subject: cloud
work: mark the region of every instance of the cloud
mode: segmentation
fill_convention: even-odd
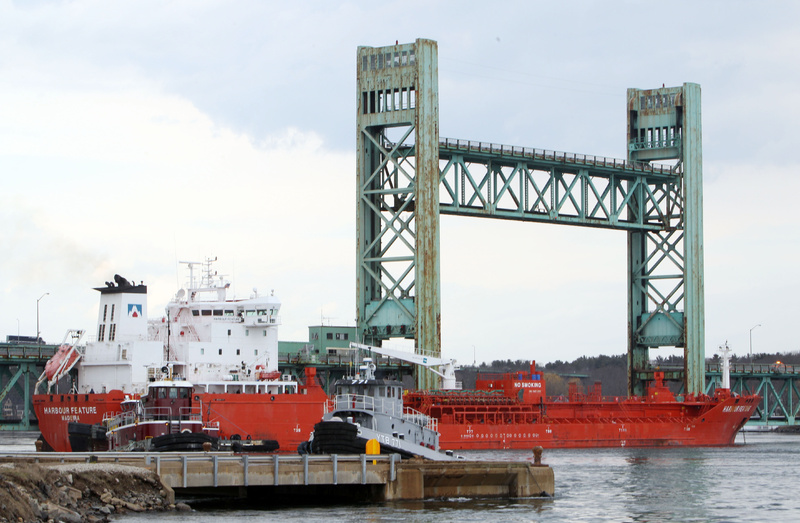
[[[325,150],[320,136],[294,129],[258,140],[219,125],[184,99],[143,88],[73,93],[42,87],[34,93],[5,88],[0,119],[15,124],[0,130],[0,168],[8,180],[0,200],[4,209],[3,251],[15,253],[0,262],[3,274],[11,275],[2,308],[9,307],[33,285],[46,290],[63,287],[65,279],[74,283],[62,292],[52,292],[52,302],[68,304],[76,299],[85,304],[95,300],[87,287],[101,285],[116,272],[151,283],[151,311],[175,293],[175,258],[201,259],[211,253],[238,265],[238,272],[254,284],[298,292],[304,280],[325,286],[315,275],[342,281],[342,269],[350,276],[354,230],[352,208],[354,157]],[[48,340],[59,336],[57,326],[65,329],[66,321],[48,322]],[[350,305],[355,300],[351,292],[335,294]],[[95,318],[84,315],[80,322],[93,325]],[[7,319],[14,316],[13,310],[5,310]],[[294,311],[305,318],[317,316]]]
[[[50,291],[40,304],[46,339],[60,339],[66,327],[94,327],[96,294],[89,289],[118,274],[150,284],[150,312],[154,315],[184,280],[176,261],[218,255],[220,272],[230,275],[238,295],[274,290],[284,304],[281,340],[305,339],[307,325],[329,316],[334,323],[351,323],[355,313],[355,55],[358,45],[383,45],[426,37],[439,41],[440,128],[442,136],[616,157],[625,157],[625,89],[698,82],[703,88],[707,351],[728,338],[738,355],[749,349],[749,326],[762,323],[755,340],[764,351],[797,348],[789,326],[799,311],[793,300],[800,286],[793,264],[800,243],[794,222],[798,102],[792,88],[800,79],[793,60],[800,49],[794,3],[754,11],[748,3],[706,4],[679,2],[669,11],[657,6],[616,9],[591,1],[563,6],[511,2],[503,8],[413,1],[405,5],[406,13],[425,9],[426,17],[397,17],[396,6],[366,3],[274,5],[255,2],[77,2],[0,3],[0,245],[4,253],[0,328],[7,333],[35,331],[35,299]],[[545,225],[445,217],[442,222],[442,325],[445,350],[468,362],[476,344],[478,359],[534,357],[543,361],[626,351],[625,233]],[[647,45],[631,43],[654,15],[671,29],[670,36]],[[532,31],[531,20],[550,21]]]

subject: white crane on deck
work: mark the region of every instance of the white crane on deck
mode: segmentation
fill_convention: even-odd
[[[360,349],[372,352],[425,367],[442,378],[442,389],[446,390],[457,389],[455,373],[456,365],[456,360],[450,359],[446,359],[398,350],[372,346],[351,342],[350,348]]]

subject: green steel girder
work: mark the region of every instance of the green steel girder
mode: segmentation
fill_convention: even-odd
[[[758,419],[753,421],[768,424],[772,418],[781,417],[785,419],[786,423],[794,424],[797,418],[800,407],[797,378],[791,378],[763,376],[759,379],[757,388],[753,392],[761,395],[762,401],[756,411]],[[749,388],[744,380],[740,388],[747,392]],[[775,385],[775,380],[781,382],[777,389]]]
[[[438,176],[438,54],[436,42],[419,38],[415,43],[376,48],[359,47],[357,62],[358,107],[357,112],[357,290],[358,323],[363,342],[380,345],[383,340],[395,337],[413,338],[418,348],[438,356],[441,352],[440,311]],[[417,387],[434,389],[437,377],[422,368],[417,374]]]
[[[13,374],[9,380],[0,392],[0,404],[5,400],[6,396],[12,389],[17,382],[19,378],[24,374],[26,369],[23,365],[19,365],[17,371]]]
[[[649,367],[649,348],[663,346],[684,347],[684,383],[686,391],[697,393],[704,391],[705,336],[704,331],[702,173],[702,134],[700,112],[700,85],[688,83],[682,86],[649,90],[628,89],[628,160],[633,162],[672,159],[676,160],[675,172],[681,176],[681,196],[674,199],[679,204],[680,224],[657,231],[628,229],[628,309],[629,340],[628,344],[629,392],[638,395],[644,392],[646,383],[638,377],[635,370]],[[633,206],[639,206],[648,195],[638,193],[633,196]],[[660,198],[658,204],[672,211],[672,203]]]
[[[32,403],[31,387],[39,372],[36,361],[15,361],[11,362],[3,360],[2,369],[2,374],[8,375],[8,380],[0,391],[0,406],[4,405],[7,396],[12,390],[16,389],[21,397],[23,409],[20,423],[1,423],[0,430],[26,430],[30,428],[30,416],[32,412]],[[16,372],[11,370],[12,366],[17,366]]]
[[[600,157],[443,138],[438,145],[441,173],[440,214],[496,218],[628,230],[644,230],[659,231],[680,226],[682,218],[682,176],[670,167]],[[640,205],[634,208],[631,201],[638,192]]]
[[[800,373],[790,372],[766,371],[755,366],[739,364],[740,368],[731,372],[731,391],[739,395],[759,394],[763,398],[757,407],[755,416],[751,419],[751,423],[758,424],[797,424],[800,411]],[[721,373],[718,368],[707,372],[707,386],[706,390],[708,394],[721,385]]]
[[[414,196],[416,192],[413,166],[409,164],[408,154],[397,155],[397,146],[390,143],[385,135],[386,129],[381,129],[374,133],[363,131],[364,139],[372,150],[372,155],[378,159],[370,173],[361,180],[359,195],[361,212],[366,215],[365,221],[374,224],[373,234],[364,241],[365,245],[361,258],[361,274],[373,290],[373,295],[363,312],[362,322],[369,327],[380,325],[382,331],[373,333],[376,339],[392,334],[392,330],[386,331],[386,327],[393,328],[395,334],[400,333],[400,328],[405,326],[404,335],[412,337],[416,330],[413,303],[409,303],[415,283],[414,277],[416,244]],[[402,138],[406,139],[413,133],[414,127],[409,126]]]
[[[765,371],[758,367],[771,367],[767,365],[736,364],[731,371],[731,390],[734,394],[743,395],[759,394],[762,398],[756,409],[756,413],[749,422],[750,424],[795,425],[800,421],[800,372],[796,370],[791,372]],[[722,374],[719,365],[709,365],[706,374],[705,394],[713,395],[715,389],[721,388]],[[750,384],[757,379],[757,385],[751,388]]]

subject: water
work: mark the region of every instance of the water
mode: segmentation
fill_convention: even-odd
[[[304,521],[321,518],[339,521],[379,522],[388,521],[440,522],[499,521],[603,521],[626,522],[686,521],[690,522],[790,520],[800,517],[800,499],[790,490],[800,482],[800,436],[765,433],[759,434],[749,433],[737,436],[737,446],[726,448],[706,448],[558,450],[545,451],[544,459],[555,471],[555,498],[550,500],[532,499],[517,500],[455,499],[325,507],[291,507],[269,508],[256,505],[245,506],[239,501],[225,504],[191,502],[196,509],[193,513],[158,513],[125,515],[116,519],[122,523],[153,523],[158,520],[210,523],[219,519],[242,521]],[[472,460],[532,460],[530,451],[476,451],[462,453]],[[0,451],[32,450],[33,436],[21,443],[20,435],[1,434]]]

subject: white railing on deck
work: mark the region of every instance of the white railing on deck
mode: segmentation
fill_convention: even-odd
[[[384,413],[428,428],[432,430],[438,431],[438,420],[429,417],[420,412],[408,407],[403,407],[402,402],[396,399],[353,394],[346,394],[342,395],[337,395],[334,400],[334,410],[343,410],[356,409]]]

